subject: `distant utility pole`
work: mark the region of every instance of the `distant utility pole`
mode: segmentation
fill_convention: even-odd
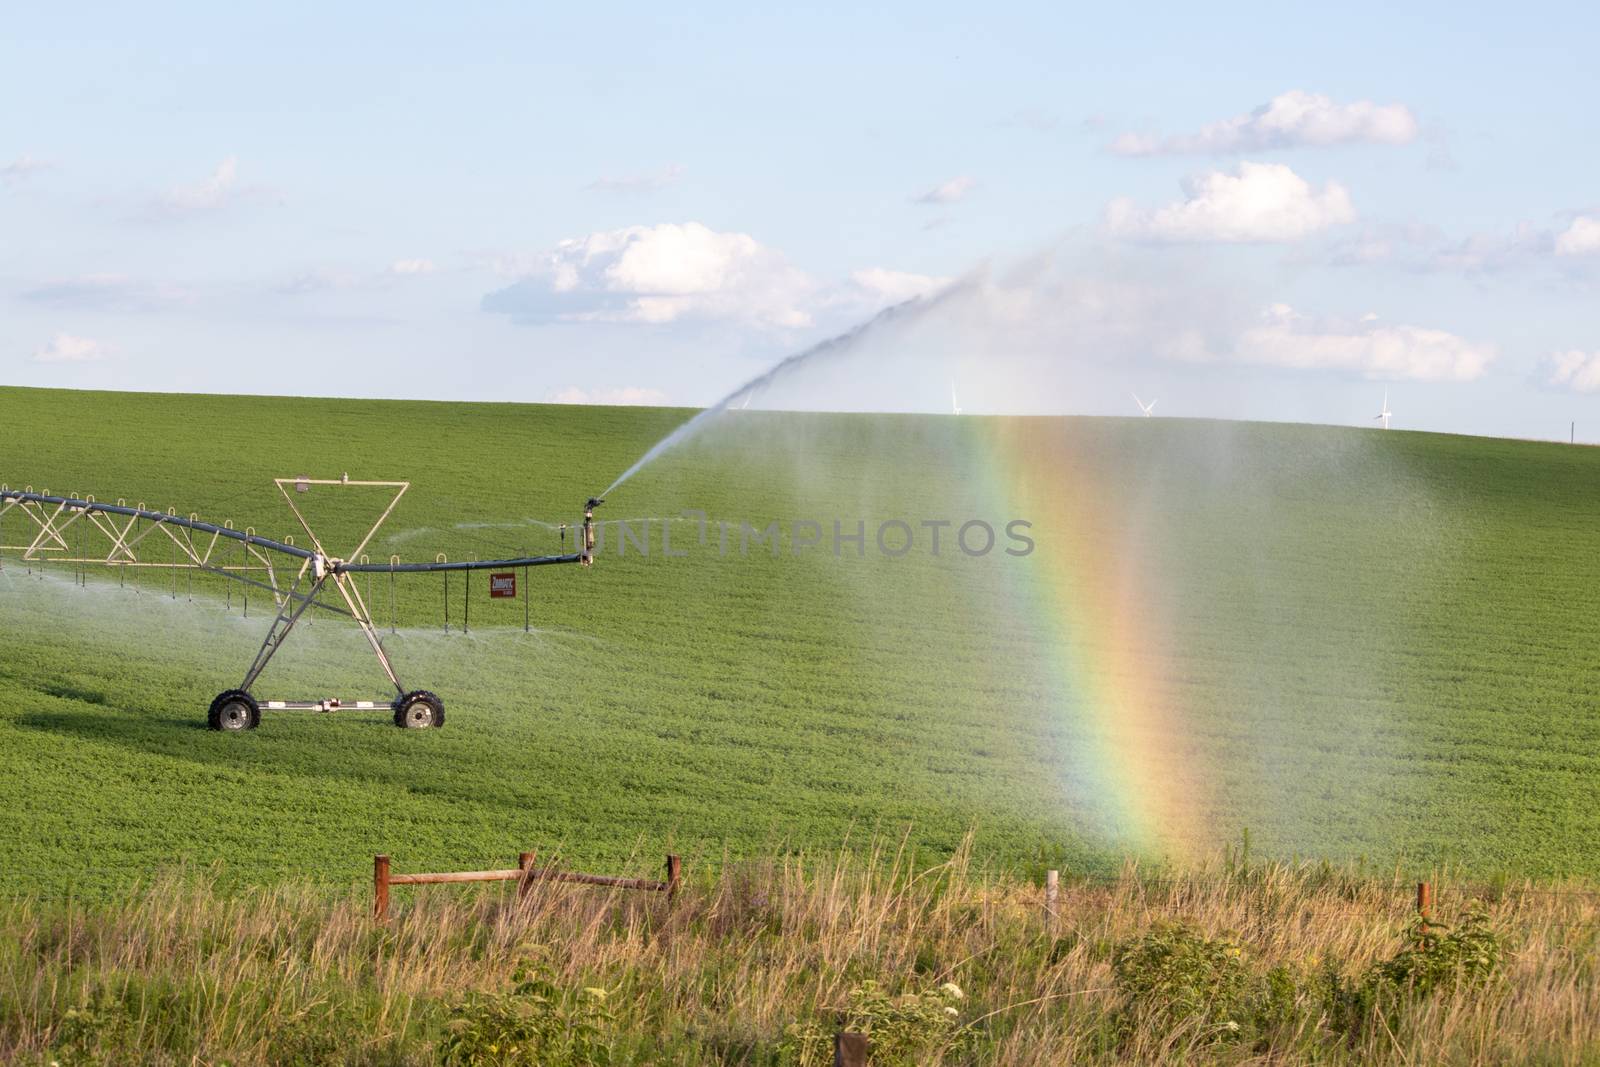
[[[1575,419],[1571,424],[1569,440],[1569,444],[1575,444]]]

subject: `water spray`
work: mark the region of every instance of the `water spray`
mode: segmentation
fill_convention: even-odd
[[[892,326],[906,326],[953,301],[977,291],[986,279],[981,269],[931,295],[915,297],[884,309],[851,329],[786,357],[709,407],[700,411],[653,446],[604,491],[608,495],[660,455],[697,434],[705,425],[739,401],[744,401],[807,365],[843,355]]]

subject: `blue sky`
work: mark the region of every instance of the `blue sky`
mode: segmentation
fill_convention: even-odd
[[[787,353],[988,264],[971,302],[889,353],[865,352],[814,394],[770,401],[937,410],[959,381],[965,410],[1136,413],[1129,391],[1160,398],[1156,413],[1370,424],[1387,389],[1398,427],[1542,437],[1600,438],[1592,391],[1600,390],[1600,187],[1593,107],[1600,79],[1583,46],[1600,28],[1590,8],[1348,5],[1289,13],[1281,6],[930,6],[816,8],[608,6],[604,12],[481,4],[454,11],[284,4],[253,10],[220,5],[11,10],[0,59],[0,381],[71,387],[706,405]]]

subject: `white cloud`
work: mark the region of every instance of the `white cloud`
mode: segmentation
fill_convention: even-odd
[[[916,297],[929,295],[949,285],[952,279],[879,268],[869,268],[851,273],[851,281],[872,302],[883,304],[897,304]]]
[[[62,332],[57,334],[43,347],[35,351],[31,357],[34,362],[49,363],[78,363],[104,360],[110,353],[109,347],[100,342]]]
[[[12,162],[0,167],[0,183],[8,185],[14,184],[40,172],[53,169],[54,164],[46,160],[39,159],[28,154],[24,154]]]
[[[807,307],[816,287],[809,277],[747,234],[715,231],[697,222],[628,227],[566,240],[528,264],[531,268],[520,282],[484,298],[484,308],[533,320],[668,323],[692,319],[728,319],[775,327],[806,327],[813,321]]]
[[[660,390],[640,387],[601,388],[590,390],[570,386],[549,395],[548,402],[562,404],[617,406],[665,406],[668,402],[668,396]]]
[[[1112,153],[1127,156],[1229,153],[1348,143],[1405,144],[1416,139],[1420,127],[1410,109],[1400,104],[1381,105],[1365,100],[1340,105],[1326,95],[1291,89],[1249,113],[1205,125],[1198,133],[1161,138],[1124,132],[1108,147]]]
[[[1265,309],[1258,324],[1242,332],[1234,345],[1232,358],[1241,362],[1297,369],[1322,369],[1355,372],[1369,378],[1438,381],[1468,381],[1479,378],[1498,352],[1493,344],[1471,342],[1442,330],[1402,325],[1387,325],[1370,313],[1357,322],[1316,321],[1281,303]]]
[[[209,177],[195,184],[175,187],[162,197],[159,204],[160,209],[170,215],[184,215],[208,212],[224,206],[236,194],[238,162],[236,156],[230,156],[221,161]]]
[[[976,179],[968,175],[962,175],[950,179],[912,198],[914,203],[929,205],[942,205],[954,203],[963,199],[978,186]]]
[[[684,169],[681,165],[671,164],[658,171],[618,176],[603,176],[585,186],[587,190],[607,192],[641,192],[657,190],[675,184],[683,175]]]
[[[1545,361],[1548,384],[1581,393],[1591,393],[1600,391],[1600,351],[1590,353],[1579,350],[1552,353]]]
[[[1600,252],[1600,218],[1587,215],[1580,215],[1573,220],[1566,230],[1557,237],[1555,243],[1555,251],[1557,255],[1584,255]]]
[[[431,260],[424,258],[408,258],[394,261],[389,268],[389,273],[396,275],[416,275],[432,273],[436,271],[437,267]]]
[[[483,267],[516,280],[482,298],[482,309],[528,323],[615,323],[699,325],[728,324],[783,331],[831,325],[945,289],[951,278],[878,267],[860,269],[835,282],[815,279],[748,234],[715,231],[696,222],[634,226],[565,240],[544,253],[481,253],[477,258]]]
[[[1151,241],[1290,242],[1355,219],[1356,213],[1346,188],[1330,180],[1320,193],[1285,165],[1240,162],[1236,175],[1217,171],[1184,182],[1185,200],[1151,211],[1138,208],[1130,199],[1120,198],[1111,202],[1106,209],[1106,226],[1114,235]]]

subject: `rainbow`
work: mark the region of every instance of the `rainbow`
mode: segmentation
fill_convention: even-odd
[[[1004,568],[1010,598],[1044,646],[1041,680],[1067,731],[1063,788],[1069,809],[1087,815],[1086,833],[1139,855],[1181,860],[1206,847],[1205,815],[1211,806],[1196,748],[1191,745],[1183,705],[1163,667],[1172,658],[1162,608],[1154,596],[1138,532],[1117,526],[1118,509],[1095,506],[1118,495],[1118,489],[1101,483],[1111,465],[1089,463],[1050,420],[985,420],[978,432],[984,481],[992,487],[995,507],[1026,507],[1036,547],[1030,556]]]

